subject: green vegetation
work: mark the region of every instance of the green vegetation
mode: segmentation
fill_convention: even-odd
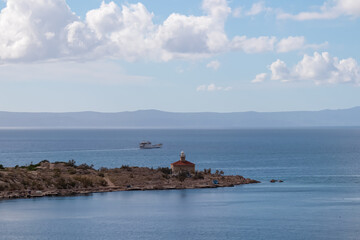
[[[181,171],[177,176],[178,180],[182,182],[189,176],[189,173],[186,171]]]
[[[79,169],[86,170],[91,170],[89,169],[93,170],[94,168],[93,169],[94,165],[93,164],[89,165],[85,163],[82,164],[76,167]]]
[[[221,176],[225,173],[221,170],[222,171],[217,170],[216,169],[215,175],[220,176]]]
[[[193,177],[194,180],[203,179],[204,179],[203,173],[198,171],[196,171]]]
[[[130,167],[127,165],[122,165],[120,169],[124,170],[131,171],[131,167]]]
[[[66,166],[71,167],[76,167],[74,168],[78,167],[76,165],[76,161],[73,159],[70,160],[66,163],[65,164]]]
[[[165,174],[172,174],[172,172],[171,168],[165,167],[160,167],[156,170],[160,171]]]
[[[204,174],[211,174],[211,168],[207,169],[204,169]]]
[[[4,170],[5,169],[3,165],[1,163],[0,165],[0,170]]]
[[[91,178],[84,176],[75,176],[74,179],[80,182],[85,188],[92,187],[94,186],[94,184]]]
[[[35,164],[33,164],[32,161],[30,165],[25,167],[28,171],[36,171],[37,169],[38,166],[39,168],[40,164],[41,163]]]

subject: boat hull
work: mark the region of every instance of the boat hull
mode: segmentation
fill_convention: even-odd
[[[156,145],[148,144],[140,144],[140,149],[148,149],[161,148],[162,146],[162,144],[154,144]]]

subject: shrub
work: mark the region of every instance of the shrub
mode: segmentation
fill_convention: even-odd
[[[196,171],[194,177],[193,175],[193,179],[197,180],[198,179],[204,179],[204,177],[202,173],[203,172]]]
[[[182,182],[188,177],[189,173],[186,171],[181,171],[177,176],[177,178],[180,179],[178,180]]]
[[[61,170],[59,169],[54,169],[54,175],[52,175],[56,178],[60,177],[61,175]]]
[[[1,163],[0,165],[0,170],[4,170],[5,169],[3,165]]]
[[[67,185],[66,180],[62,177],[58,178],[58,179],[55,184],[55,187],[58,189],[67,189]]]
[[[160,171],[165,174],[171,174],[172,172],[171,168],[166,167],[162,168],[160,167],[156,170]]]
[[[68,173],[72,175],[77,173],[76,169],[72,168],[70,168],[69,170],[68,168]]]
[[[102,179],[100,179],[99,182],[100,185],[106,187],[104,186],[108,186],[108,184],[106,180]]]
[[[97,176],[101,177],[105,177],[104,173],[101,172],[97,174],[99,175]]]
[[[77,168],[85,170],[92,169],[93,169],[94,165],[93,164],[89,165],[85,163],[82,164],[77,167]]]
[[[74,178],[76,180],[80,182],[83,186],[83,187],[87,188],[88,187],[93,187],[93,183],[92,179],[91,179],[87,177],[78,176]]]
[[[204,169],[204,174],[211,174],[211,168],[207,169]]]
[[[40,166],[40,163],[36,164],[33,164],[31,161],[31,164],[25,168],[29,171],[36,171],[38,166]]]
[[[132,170],[131,167],[130,167],[127,165],[122,165],[120,169],[127,170],[127,171],[131,171]]]
[[[69,160],[66,164],[65,162],[65,166],[72,167],[76,167],[76,161],[73,159]]]

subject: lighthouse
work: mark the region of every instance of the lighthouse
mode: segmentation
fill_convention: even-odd
[[[185,151],[181,151],[180,156],[180,160],[171,164],[172,173],[174,174],[178,174],[179,172],[183,171],[191,173],[195,173],[195,164],[190,162],[186,160],[186,156],[184,152]]]
[[[186,156],[184,152],[185,151],[181,151],[180,156],[180,160],[181,162],[185,162],[186,160]]]

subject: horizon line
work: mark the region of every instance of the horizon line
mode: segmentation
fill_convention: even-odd
[[[213,111],[206,111],[202,112],[200,111],[188,112],[178,111],[180,112],[174,111],[168,111],[156,109],[141,109],[135,110],[129,111],[131,110],[118,111],[110,112],[94,111],[90,110],[86,111],[61,111],[57,112],[37,111],[32,112],[32,111],[28,112],[24,111],[0,111],[0,113],[13,113],[34,114],[60,114],[81,113],[94,113],[107,114],[128,113],[143,112],[150,111],[179,114],[203,113],[227,114],[236,113],[277,113],[298,112],[311,112],[330,111],[345,110],[349,110],[353,109],[360,108],[360,106],[353,106],[355,107],[343,108],[329,109],[329,108],[317,110],[295,110],[273,111],[254,111],[256,110],[240,111],[221,112]]]

